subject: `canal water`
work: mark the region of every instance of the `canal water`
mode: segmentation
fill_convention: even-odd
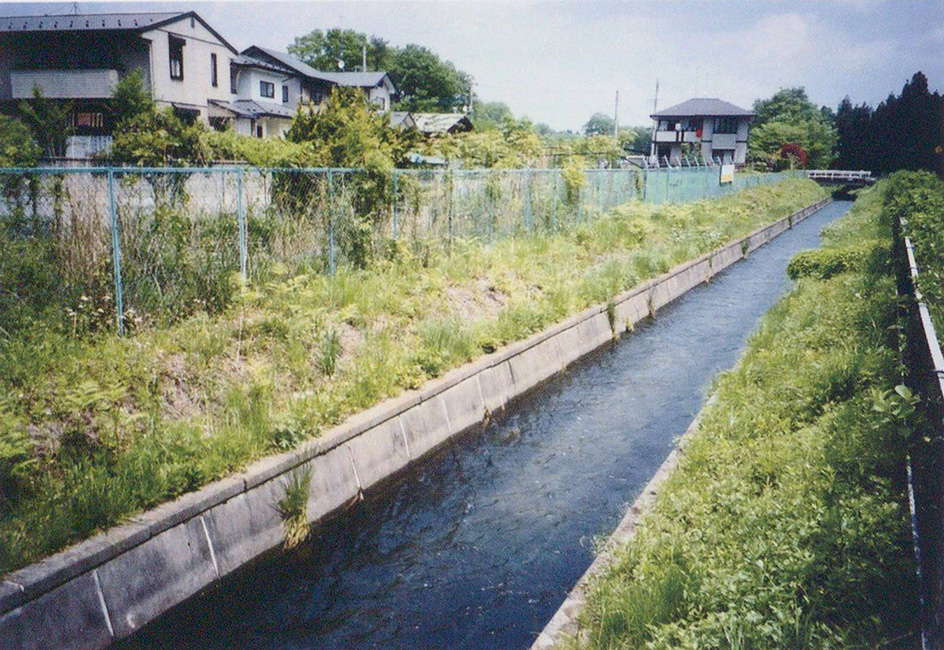
[[[592,561],[595,539],[609,534],[700,409],[715,374],[734,365],[753,327],[790,285],[784,270],[794,252],[818,245],[820,228],[848,211],[850,203],[837,201],[668,307],[618,342],[590,356],[521,402],[480,431],[465,436],[320,529],[310,541],[294,551],[269,554],[208,593],[188,601],[140,632],[126,648],[251,650],[398,648],[527,648]]]

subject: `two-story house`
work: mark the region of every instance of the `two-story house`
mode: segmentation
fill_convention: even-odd
[[[716,98],[694,98],[650,115],[654,122],[649,164],[678,164],[684,155],[691,155],[712,161],[719,161],[725,164],[743,164],[746,160],[750,121],[755,116],[752,112]]]
[[[70,125],[76,134],[68,138],[68,151],[46,154],[84,158],[108,147],[115,117],[109,109],[112,92],[119,80],[138,69],[157,104],[169,106],[183,118],[205,121],[218,129],[230,124],[238,133],[260,137],[284,136],[300,104],[311,102],[319,106],[336,86],[359,87],[379,111],[389,111],[397,90],[386,72],[319,72],[291,55],[255,46],[240,53],[195,12],[160,12],[46,16],[0,18],[0,111],[13,113],[20,102],[32,100],[34,88],[39,88],[45,97],[71,103]]]
[[[70,156],[83,157],[106,145],[113,126],[113,117],[108,109],[111,93],[119,80],[134,70],[140,70],[155,100],[189,119],[209,119],[212,101],[229,102],[232,94],[228,77],[232,61],[239,56],[237,50],[194,12],[162,12],[158,13],[127,13],[0,18],[0,108],[9,113],[20,101],[32,99],[34,88],[39,88],[46,97],[71,102],[73,109],[71,120],[77,136],[70,137]]]

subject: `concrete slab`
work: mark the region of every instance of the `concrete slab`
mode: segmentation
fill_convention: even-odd
[[[625,329],[630,329],[650,315],[649,308],[649,291],[644,291],[631,296],[625,300],[616,305],[616,315],[617,325],[621,326]]]
[[[32,601],[0,617],[0,648],[14,650],[97,650],[110,644],[112,639],[93,574],[86,573]]]
[[[345,443],[344,447],[350,452],[362,490],[367,490],[380,481],[405,467],[410,461],[401,425],[397,416],[363,432]]]
[[[149,524],[136,522],[115,527],[106,532],[79,543],[41,561],[33,564],[7,575],[4,579],[21,587],[24,596],[21,600],[31,599],[56,587],[79,575],[85,573],[150,538]],[[6,600],[0,595],[0,612],[8,611],[11,607],[5,606]]]
[[[560,333],[556,336],[561,365],[565,368],[570,365],[595,348],[593,341],[588,337],[583,336],[580,324],[575,326]]]
[[[724,247],[712,255],[710,259],[711,274],[716,275],[744,257],[742,242],[738,241]]]
[[[484,406],[489,412],[493,413],[504,407],[515,396],[514,381],[507,361],[486,369],[478,377],[482,393]]]
[[[767,243],[768,237],[765,229],[753,234],[747,239],[746,254],[749,254]]]
[[[650,308],[652,312],[656,312],[674,299],[678,294],[679,279],[677,275],[673,275],[664,279],[653,286],[651,291]]]
[[[425,455],[449,439],[451,433],[444,406],[440,400],[434,398],[423,402],[400,415],[406,434],[411,456],[414,461]]]
[[[516,388],[516,393],[520,395],[532,389],[561,370],[562,366],[556,340],[548,339],[524,351],[516,357],[509,359],[509,363]]]
[[[195,492],[188,493],[173,501],[162,505],[147,513],[146,518],[149,524],[151,536],[153,536],[196,516],[244,491],[246,482],[240,478],[230,477],[215,482]]]
[[[452,436],[481,423],[485,416],[485,408],[477,377],[471,377],[441,393],[438,397],[442,402],[446,412]]]
[[[234,497],[228,501],[215,507],[203,515],[213,547],[220,575],[225,575],[262,553],[282,543],[284,539],[281,520],[275,506],[285,493],[280,480],[272,480]]]
[[[191,596],[217,578],[216,572],[202,521],[198,518],[174,527],[106,563],[97,570],[102,590],[116,638],[126,637],[162,613]]]
[[[309,521],[313,522],[318,521],[346,503],[356,499],[359,493],[359,487],[350,452],[346,447],[337,447],[324,454],[311,459],[307,465],[311,470],[311,480],[309,486],[309,495],[307,511]]]
[[[0,613],[5,613],[14,609],[27,600],[27,596],[22,585],[7,581],[0,581]]]

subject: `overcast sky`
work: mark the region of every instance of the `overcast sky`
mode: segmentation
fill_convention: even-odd
[[[284,50],[294,38],[317,28],[346,27],[382,37],[394,45],[416,43],[427,46],[473,76],[480,99],[504,101],[516,113],[559,129],[579,129],[596,110],[612,114],[616,90],[620,95],[620,123],[647,124],[658,78],[660,109],[696,96],[721,98],[745,107],[783,87],[804,85],[813,101],[834,107],[847,94],[856,102],[878,103],[920,69],[928,76],[933,90],[944,84],[944,2],[937,0],[821,0],[816,2],[765,0],[711,0],[525,1],[470,0],[411,2],[391,0],[383,2],[311,2],[77,3],[81,12],[195,9],[239,50],[253,44]],[[0,15],[71,13],[72,3],[0,3]]]

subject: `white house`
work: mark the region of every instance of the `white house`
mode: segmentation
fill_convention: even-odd
[[[157,104],[169,106],[183,118],[206,121],[218,129],[230,124],[239,133],[261,137],[284,136],[300,103],[321,104],[335,86],[358,87],[379,111],[389,111],[397,90],[386,72],[320,72],[290,55],[254,46],[240,53],[195,12],[160,12],[16,17],[0,18],[0,111],[13,112],[21,101],[32,99],[35,86],[48,98],[71,102],[71,123],[77,135],[70,136],[66,152],[46,152],[58,156],[87,157],[109,146],[115,118],[109,109],[112,92],[119,80],[139,69]]]
[[[708,160],[719,160],[723,163],[743,164],[746,160],[750,121],[755,116],[752,112],[716,98],[694,98],[650,115],[654,122],[649,164],[679,163],[684,155],[693,155]]]
[[[188,119],[209,119],[212,102],[229,102],[233,95],[229,82],[231,62],[239,56],[237,50],[194,12],[158,12],[44,16],[0,18],[0,108],[6,109],[32,97],[34,87],[38,87],[46,97],[73,102],[72,123],[78,133],[69,142],[71,155],[82,156],[105,144],[114,124],[108,105],[114,85],[133,70],[140,70],[155,100]]]

